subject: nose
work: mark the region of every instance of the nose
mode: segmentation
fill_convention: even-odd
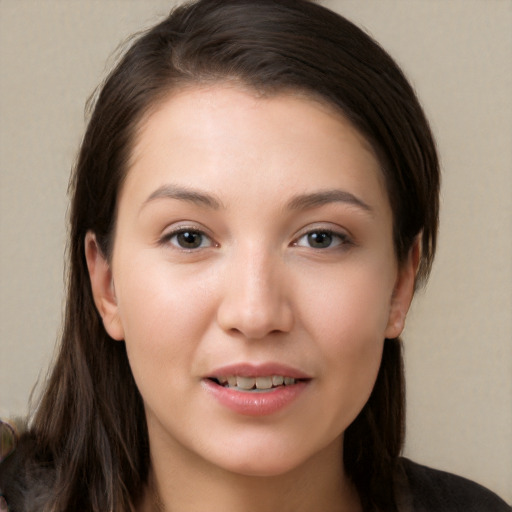
[[[271,255],[260,250],[254,250],[241,253],[226,264],[226,269],[223,277],[222,296],[217,315],[218,324],[225,332],[238,333],[249,339],[262,339],[270,334],[290,332],[293,325],[293,313],[287,288],[286,276],[281,265]]]

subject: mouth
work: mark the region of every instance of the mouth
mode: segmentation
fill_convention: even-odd
[[[214,383],[225,388],[245,392],[268,392],[272,390],[294,385],[299,382],[308,380],[310,379],[302,379],[281,375],[273,375],[253,377],[237,375],[223,375],[221,376],[210,377],[207,379]]]
[[[204,388],[219,404],[237,414],[256,417],[272,415],[285,410],[305,393],[313,379],[312,375],[305,373],[298,368],[273,362],[265,363],[237,363],[217,368],[203,378]]]

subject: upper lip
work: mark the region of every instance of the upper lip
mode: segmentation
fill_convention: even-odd
[[[264,364],[244,363],[231,364],[217,368],[207,375],[207,378],[213,378],[221,376],[229,376],[233,375],[243,377],[260,377],[277,375],[278,376],[291,377],[295,379],[311,379],[312,377],[306,373],[296,368],[279,363],[269,362]]]

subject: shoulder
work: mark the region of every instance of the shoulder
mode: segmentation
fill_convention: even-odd
[[[38,445],[34,437],[26,433],[20,436],[15,450],[0,463],[0,496],[4,497],[10,512],[40,512],[51,499],[55,473],[51,460]]]
[[[410,510],[416,512],[511,512],[512,508],[494,493],[482,486],[468,479],[446,472],[426,467],[404,458],[401,460],[407,483],[407,491]]]

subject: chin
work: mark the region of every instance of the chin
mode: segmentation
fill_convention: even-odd
[[[209,461],[218,467],[235,474],[251,477],[277,477],[292,472],[312,458],[306,453],[301,453],[297,447],[285,449],[273,448],[261,443],[256,450],[245,450],[239,445],[230,453],[217,454],[219,457],[213,457]]]
[[[277,460],[274,457],[272,460],[244,461],[230,464],[225,468],[231,472],[242,476],[251,477],[265,477],[269,478],[281,476],[290,472],[300,465],[300,463],[289,461],[283,459]]]

